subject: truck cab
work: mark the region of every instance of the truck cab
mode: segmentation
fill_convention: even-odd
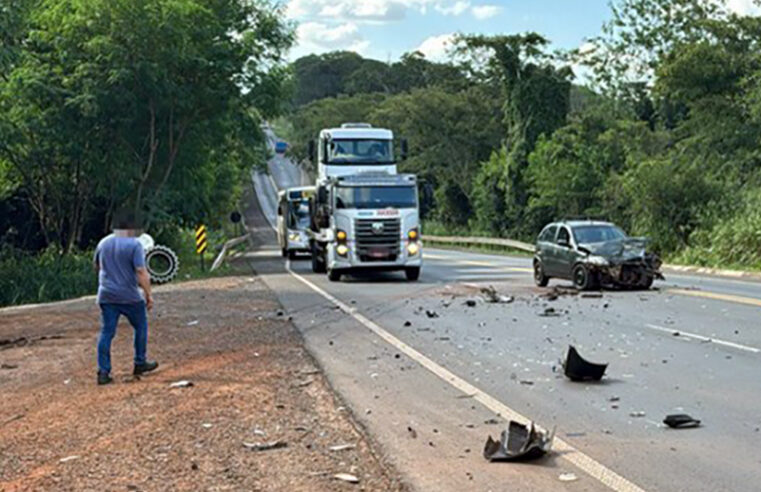
[[[375,128],[366,123],[345,123],[338,128],[323,129],[320,133],[317,145],[312,141],[308,147],[311,161],[317,160],[317,183],[323,182],[327,179],[367,172],[377,172],[389,174],[397,174],[397,162],[395,153],[393,132],[387,129]],[[406,140],[401,142],[401,159],[406,159],[407,147]]]
[[[283,190],[278,193],[277,228],[278,241],[283,256],[294,260],[298,252],[311,252],[308,232],[310,223],[309,200],[314,194],[315,187],[296,187]]]
[[[367,271],[404,271],[408,281],[418,280],[422,265],[422,249],[417,184],[416,176],[371,172],[351,175],[331,178],[318,187],[314,204],[312,229],[319,231],[313,243],[312,264],[314,272],[327,272],[331,281],[337,281],[345,274]]]

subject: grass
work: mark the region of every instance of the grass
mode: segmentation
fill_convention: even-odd
[[[77,252],[65,255],[53,248],[36,255],[6,248],[0,254],[0,306],[5,306],[59,301],[97,293],[98,281],[92,263],[93,251]],[[209,231],[209,247],[203,256],[205,268],[201,268],[200,256],[195,252],[195,237],[193,229],[174,229],[170,231],[165,231],[156,239],[156,243],[168,246],[177,254],[179,261],[179,271],[174,281],[183,281],[225,276],[235,272],[226,262],[217,270],[211,273],[210,268],[219,251],[229,236],[226,231]],[[246,248],[245,243],[238,248]]]

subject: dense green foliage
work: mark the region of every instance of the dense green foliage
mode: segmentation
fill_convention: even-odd
[[[367,60],[345,53],[334,55],[353,60],[349,75],[331,77],[329,90],[301,93],[303,60],[296,60],[294,108],[290,118],[295,155],[303,159],[306,143],[322,128],[346,121],[365,121],[390,128],[410,141],[411,156],[401,169],[419,174],[433,190],[432,208],[426,214],[439,232],[447,230],[531,239],[547,221],[566,216],[603,217],[617,222],[632,234],[652,237],[655,248],[672,259],[708,265],[761,267],[761,225],[759,221],[761,166],[761,18],[732,15],[723,0],[620,0],[612,3],[612,19],[585,48],[569,53],[549,53],[546,40],[539,34],[459,37],[450,64],[430,63],[414,54],[393,65]],[[399,82],[408,78],[401,65],[410,60],[436,68],[410,86]],[[318,73],[335,58],[331,54],[309,58],[310,73]],[[583,87],[570,70],[572,64],[584,64],[591,76]],[[351,82],[355,73],[382,74],[361,88]]]
[[[260,124],[263,119],[276,115],[287,101],[288,71],[283,57],[293,40],[293,28],[283,20],[282,8],[268,0],[13,0],[0,4],[0,212],[0,244],[6,257],[17,258],[20,266],[36,263],[29,253],[56,251],[63,256],[92,248],[97,240],[108,232],[115,210],[130,209],[146,218],[148,231],[155,236],[203,222],[213,227],[235,207],[243,178],[251,167],[265,160],[266,150]]]
[[[262,118],[276,113],[281,106],[285,72],[281,57],[291,42],[291,29],[281,21],[282,13],[268,2],[253,0],[40,0],[6,5],[12,14],[3,28],[0,86],[0,190],[24,199],[37,219],[39,237],[33,244],[55,245],[65,252],[89,246],[107,230],[114,210],[126,206],[146,215],[150,224],[187,223],[213,218],[232,207],[242,172],[262,157],[264,150],[259,124]]]

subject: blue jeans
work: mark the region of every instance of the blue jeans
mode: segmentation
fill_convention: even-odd
[[[145,302],[141,302],[132,304],[114,304],[104,303],[100,304],[102,320],[102,325],[98,343],[98,366],[99,372],[111,373],[111,365],[110,350],[112,341],[116,333],[119,317],[124,314],[134,329],[134,365],[140,365],[146,363],[146,356],[148,333],[148,322]]]

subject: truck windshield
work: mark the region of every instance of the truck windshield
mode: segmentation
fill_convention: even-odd
[[[393,148],[391,140],[357,139],[335,139],[330,141],[329,146],[329,162],[333,164],[354,163],[373,163],[386,164],[394,162]]]
[[[336,208],[341,209],[375,209],[394,208],[398,209],[407,208],[416,208],[417,204],[416,195],[416,188],[412,186],[376,187],[371,187],[340,187],[336,189]]]
[[[308,228],[310,219],[308,201],[304,200],[302,201],[293,201],[289,202],[289,208],[290,210],[288,224],[288,228],[292,229],[303,230]]]
[[[574,227],[572,232],[577,243],[597,243],[625,239],[626,235],[620,228],[613,226],[603,226],[596,225],[592,226],[588,226]]]

